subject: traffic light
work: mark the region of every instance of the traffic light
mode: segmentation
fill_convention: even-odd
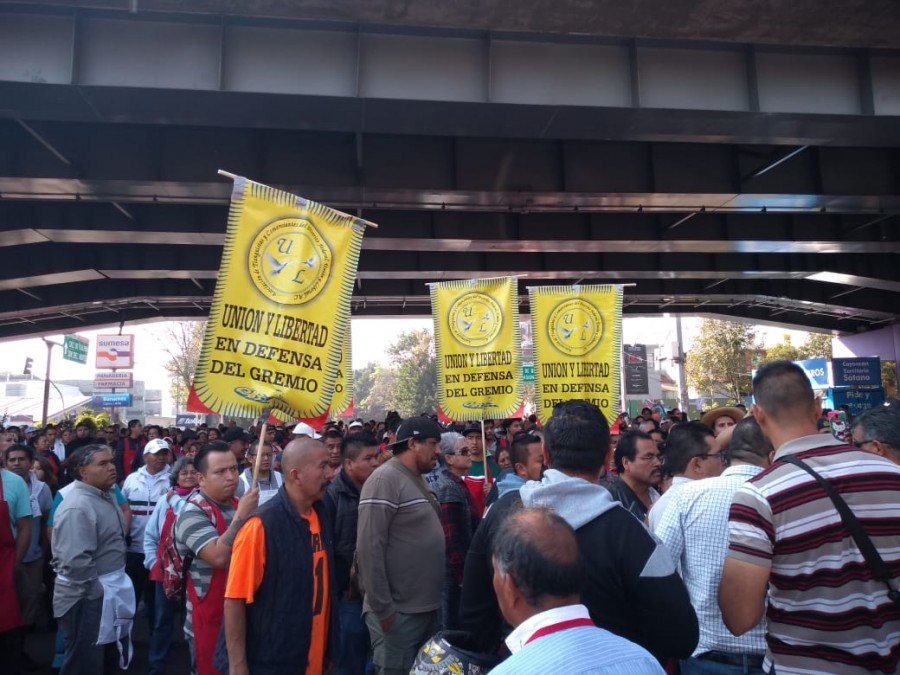
[[[25,363],[23,374],[26,375],[32,375],[32,370],[33,360],[31,357],[27,357]]]

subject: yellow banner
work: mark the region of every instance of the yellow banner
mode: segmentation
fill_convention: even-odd
[[[522,400],[520,337],[518,306],[518,282],[516,277],[435,283],[431,285],[431,306],[434,320],[439,402],[443,412],[456,421],[469,421],[507,417],[517,410]]]
[[[278,418],[310,418],[322,415],[332,401],[346,335],[349,331],[350,302],[365,225],[358,219],[297,196],[237,177],[234,184],[222,261],[194,386],[198,399],[218,415],[256,417],[269,407]]]
[[[534,360],[537,416],[545,424],[557,403],[575,399],[587,400],[598,406],[611,424],[617,418],[620,401],[620,368],[622,329],[622,292],[619,287],[605,286],[552,286],[529,288],[529,296],[534,347]]]
[[[349,408],[353,400],[352,352],[351,331],[348,323],[338,369],[337,377],[334,388],[334,392],[329,413],[330,419],[335,419]]]

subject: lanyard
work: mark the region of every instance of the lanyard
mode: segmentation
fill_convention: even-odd
[[[527,645],[538,638],[575,627],[586,626],[594,626],[593,620],[587,618],[578,618],[564,621],[541,628],[534,632],[523,644]]]

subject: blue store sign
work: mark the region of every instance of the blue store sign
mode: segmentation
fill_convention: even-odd
[[[97,408],[104,408],[131,407],[133,402],[133,397],[131,393],[111,393],[107,394],[94,394],[92,400],[92,407]]]
[[[881,387],[881,380],[880,361],[879,357],[868,357],[864,358],[832,358],[833,386],[838,387],[845,387],[870,386]]]
[[[839,409],[844,405],[848,405],[850,414],[854,416],[858,415],[882,404],[884,400],[884,391],[882,387],[866,389],[836,389],[832,390],[832,400],[835,409]]]
[[[806,373],[814,389],[828,388],[829,384],[827,361],[825,358],[815,358],[796,362]]]

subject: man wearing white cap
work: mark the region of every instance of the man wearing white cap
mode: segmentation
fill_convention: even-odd
[[[300,438],[306,437],[315,439],[319,439],[320,435],[314,430],[312,426],[304,422],[300,422],[293,428],[293,436]]]
[[[143,544],[145,528],[153,513],[157,501],[165,495],[169,488],[169,465],[170,451],[168,443],[164,439],[158,438],[147,442],[143,449],[143,466],[128,476],[122,487],[122,492],[128,502],[132,516],[127,542],[126,563],[126,572],[133,582],[135,594],[135,602],[139,603],[143,593],[149,617],[154,617],[154,589],[148,586],[148,571],[144,566],[144,557]]]

